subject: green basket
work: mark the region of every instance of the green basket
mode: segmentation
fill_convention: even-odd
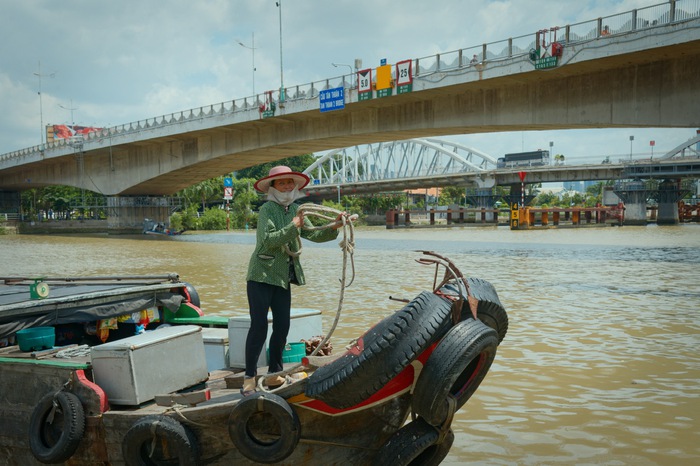
[[[283,363],[288,363],[301,362],[303,357],[306,355],[306,344],[303,342],[296,342],[294,343],[288,343],[285,347],[282,357]]]

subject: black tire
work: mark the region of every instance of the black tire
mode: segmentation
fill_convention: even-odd
[[[135,422],[125,434],[122,445],[122,452],[125,463],[130,466],[138,466],[172,464],[183,466],[197,465],[199,458],[199,450],[196,438],[192,432],[176,420],[164,415],[151,415],[142,418]]]
[[[271,393],[260,392],[243,398],[233,409],[228,422],[229,436],[238,450],[249,459],[261,463],[276,463],[288,457],[295,449],[301,436],[301,426],[300,421],[296,413],[282,397]]]
[[[195,306],[199,308],[201,308],[201,303],[199,295],[194,286],[189,283],[185,282],[184,283],[185,285],[186,295],[189,295],[189,302]]]
[[[492,284],[485,280],[477,278],[468,278],[467,282],[469,286],[469,290],[472,297],[478,300],[477,309],[477,318],[493,329],[497,331],[499,343],[505,338],[508,328],[508,316],[506,311],[499,299],[496,291]],[[474,319],[468,303],[465,298],[461,313],[461,320]],[[455,295],[460,294],[459,289],[455,283],[449,283],[440,290],[449,295]]]
[[[426,362],[416,384],[412,401],[412,406],[416,414],[421,415],[430,425],[441,426],[448,419],[448,396],[453,396],[456,402],[455,411],[461,408],[474,393],[486,375],[495,357],[498,344],[496,331],[480,321],[471,319],[459,323],[451,329],[440,342]]]
[[[439,465],[447,455],[454,441],[454,432],[449,429],[442,442],[438,443],[440,438],[438,430],[420,417],[404,426],[392,435],[377,453],[373,461],[374,466],[405,466],[409,465],[432,466]]]
[[[305,392],[307,396],[318,399],[335,408],[342,409],[356,405],[369,398],[406,367],[433,343],[443,336],[450,327],[450,302],[432,293],[423,292],[399,311],[382,320],[362,336],[355,347],[331,363],[318,369],[309,377]]]
[[[84,410],[77,396],[69,392],[61,391],[54,394],[49,394],[43,397],[32,413],[29,430],[29,442],[32,453],[36,459],[43,463],[59,463],[68,460],[75,452],[83,436],[85,427],[85,417]]]

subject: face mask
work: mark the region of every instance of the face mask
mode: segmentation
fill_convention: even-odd
[[[301,196],[297,187],[295,187],[292,191],[286,192],[281,192],[277,190],[272,186],[268,188],[267,199],[275,202],[285,207],[287,207],[297,199]]]

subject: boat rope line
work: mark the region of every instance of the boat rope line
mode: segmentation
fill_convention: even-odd
[[[351,215],[336,209],[311,203],[303,203],[298,209],[302,215],[318,219],[316,223],[321,224],[310,226],[305,223],[301,228],[310,231],[327,229],[337,227],[340,222],[342,226],[342,239],[339,244],[343,254],[343,259],[340,283],[340,294],[337,308],[333,324],[331,328],[309,356],[315,356],[327,343],[336,329],[341,315],[345,291],[354,281],[355,276],[354,255],[354,230],[353,221],[357,219],[357,214]],[[263,382],[267,377],[276,376],[286,376],[297,371],[302,364],[298,363],[282,371],[274,373],[269,373],[259,379],[257,385],[258,389],[263,390]],[[301,244],[298,251],[292,252],[285,244],[285,249],[290,256],[297,257],[302,253]],[[351,274],[349,282],[347,276],[348,263],[350,264]]]

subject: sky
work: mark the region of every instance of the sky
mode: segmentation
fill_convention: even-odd
[[[540,29],[580,22],[657,4],[663,0],[591,0],[587,1],[519,0],[282,0],[281,15],[275,0],[61,0],[0,0],[0,154],[40,144],[42,123],[108,127],[253,95],[253,85],[257,93],[280,87],[280,48],[285,86],[289,87],[345,74],[359,57],[363,68],[377,67],[384,58],[389,63],[428,56],[533,33]],[[453,140],[498,158],[505,153],[548,148],[553,141],[553,152],[566,155],[567,161],[624,157],[648,157],[654,140],[654,154],[662,154],[694,136],[695,129],[627,128],[619,129],[536,131],[449,136]]]

